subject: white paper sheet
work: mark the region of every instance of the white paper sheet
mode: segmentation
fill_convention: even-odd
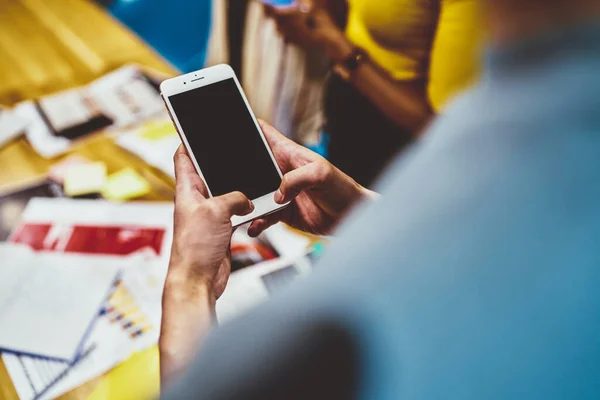
[[[283,258],[290,258],[297,257],[306,253],[312,241],[306,236],[298,233],[283,224],[277,224],[265,231],[263,235],[264,235],[266,239],[281,256]]]
[[[123,271],[120,284],[126,292],[126,297],[140,309],[133,314],[129,303],[99,318],[83,349],[94,347],[93,351],[38,398],[45,399],[54,398],[108,371],[127,359],[135,351],[141,351],[157,343],[160,327],[162,290],[167,270],[171,244],[173,207],[172,203],[159,203],[137,202],[118,204],[97,200],[50,199],[32,199],[23,214],[21,222],[11,240],[24,242],[33,247],[60,253],[76,252],[89,258],[97,256],[93,252],[103,248],[123,260]],[[52,362],[34,362],[25,356],[26,366],[10,354],[2,355],[17,392],[22,399],[30,399],[41,393],[42,376],[46,376],[53,367]],[[117,320],[125,310],[133,325],[127,329],[126,317]],[[31,379],[35,379],[37,392],[33,392]],[[158,236],[148,235],[153,232],[164,232]],[[115,239],[113,233],[119,231]]]
[[[29,121],[21,117],[17,116],[14,111],[5,109],[0,107],[0,148],[11,140],[15,138],[24,133],[24,129],[25,129]]]
[[[48,250],[62,251],[93,255],[105,246],[109,255],[126,257],[142,249],[137,244],[141,243],[145,247],[151,247],[158,258],[161,266],[166,270],[168,264],[172,239],[173,211],[173,204],[165,202],[139,202],[115,203],[99,200],[77,200],[64,198],[54,199],[35,198],[30,200],[21,218],[21,224],[15,231],[12,239],[17,241],[21,232],[25,238],[20,242],[32,245],[32,240],[27,240],[27,227],[49,227],[42,236],[36,234],[37,240],[33,247]],[[95,242],[86,244],[83,239],[84,234]],[[85,231],[81,237],[77,237],[77,229]],[[148,238],[148,231],[154,232],[158,235]],[[114,239],[110,240],[116,229],[118,233]],[[92,251],[87,253],[88,248]]]
[[[43,395],[53,384],[64,377],[66,377],[70,370],[88,357],[94,349],[87,351],[82,356],[73,366],[67,363],[5,353],[1,356],[20,399],[24,400],[44,398],[53,398]]]
[[[175,175],[173,160],[173,155],[181,143],[178,135],[167,136],[159,140],[153,140],[142,138],[141,129],[125,132],[116,139],[116,143],[127,150],[136,155],[142,159],[151,166],[155,167],[174,179]]]
[[[96,80],[87,86],[86,93],[94,102],[98,109],[113,119],[115,128],[123,127],[156,114],[166,113],[166,110],[158,92],[145,80],[139,67],[132,65],[127,65],[112,72]]]
[[[25,119],[29,121],[26,131],[26,136],[29,142],[38,154],[45,158],[50,158],[63,153],[69,150],[71,143],[67,138],[53,136],[49,128],[45,123],[36,108],[33,102],[27,101],[17,105],[14,110],[15,114],[20,118]]]
[[[123,273],[121,283],[131,296],[134,302],[152,325],[152,329],[141,335],[131,335],[135,328],[124,329],[123,320],[116,321],[113,315],[105,314],[99,317],[90,336],[85,342],[86,356],[72,366],[62,363],[3,353],[2,357],[16,390],[22,400],[35,399],[53,399],[108,371],[130,357],[133,352],[144,350],[157,343],[160,329],[162,288],[164,284],[164,269],[151,252],[128,257]]]
[[[57,93],[41,98],[39,101],[52,125],[58,130],[77,124],[85,122],[97,113],[111,118],[113,122],[107,129],[121,128],[154,116],[166,115],[166,110],[158,92],[148,81],[137,66],[128,65],[104,76],[85,86]],[[28,140],[36,152],[45,158],[51,158],[67,152],[71,147],[73,142],[64,137],[54,136],[31,101],[26,101],[17,105],[14,110],[14,114],[21,121],[27,121],[26,134]],[[3,141],[2,131],[0,131],[0,146]]]
[[[41,356],[58,360],[73,361],[81,350],[82,343],[92,326],[99,308],[107,297],[120,270],[121,265],[113,258],[94,258],[56,253],[35,253],[11,244],[2,244],[0,248],[0,259],[3,265],[0,269],[0,279],[3,294],[0,305],[0,348],[8,352]]]
[[[224,293],[216,304],[216,311],[218,319],[221,324],[226,323],[244,314],[262,303],[268,299],[274,288],[283,290],[290,280],[308,275],[312,270],[311,263],[306,255],[284,258],[266,262],[237,271],[231,275]],[[270,279],[269,275],[285,269],[284,274],[288,279]]]
[[[85,100],[82,91],[78,89],[73,89],[50,95],[40,99],[39,104],[43,109],[50,123],[55,130],[59,131],[74,125],[82,124],[92,118],[93,116],[88,104]]]

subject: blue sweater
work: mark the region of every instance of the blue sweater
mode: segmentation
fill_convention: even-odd
[[[383,199],[359,209],[344,226],[312,277],[243,318],[214,332],[187,376],[165,398],[279,398],[444,399],[600,399],[600,24],[555,33],[508,48],[492,50],[488,55],[485,75],[480,85],[454,103],[419,144],[392,166],[380,184]]]

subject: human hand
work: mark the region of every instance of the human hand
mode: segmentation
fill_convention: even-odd
[[[317,49],[321,50],[331,59],[336,62],[342,62],[353,53],[353,47],[325,9],[316,5],[314,0],[298,0],[296,4],[292,6],[283,8],[279,8],[265,4],[266,15],[272,17],[276,22],[279,31],[286,41],[298,45],[306,50]]]
[[[297,229],[310,233],[322,235],[330,234],[347,213],[357,202],[375,195],[338,169],[321,156],[290,140],[263,121],[259,121],[263,132],[284,175],[279,191],[275,195],[275,201],[280,204],[292,201],[288,207],[278,212],[255,221],[250,225],[248,232],[250,236],[257,236],[273,225],[281,221]]]
[[[224,291],[230,272],[230,259],[228,255],[233,228],[230,220],[233,215],[243,216],[253,211],[254,206],[242,193],[236,192],[209,199],[207,190],[202,180],[196,171],[184,147],[180,146],[174,157],[177,183],[175,201],[174,228],[174,236],[169,271],[169,277],[174,280],[178,279],[190,285],[202,285],[208,288],[216,301]]]
[[[231,270],[231,261],[229,255],[230,243],[233,230],[230,218],[234,215],[248,215],[255,207],[243,194],[237,192],[209,199],[207,189],[194,167],[183,146],[179,147],[174,157],[177,183],[176,189],[174,223],[174,235],[170,263],[163,295],[163,310],[159,345],[161,364],[161,378],[164,384],[180,375],[189,363],[203,336],[208,332],[214,321],[215,303],[225,289]]]

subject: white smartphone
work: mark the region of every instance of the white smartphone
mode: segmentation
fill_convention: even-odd
[[[211,197],[218,196],[237,191],[244,193],[255,205],[255,210],[247,216],[233,216],[232,225],[236,227],[284,208],[289,204],[277,204],[274,200],[274,194],[281,184],[282,175],[271,150],[252,111],[235,74],[230,66],[222,64],[176,77],[165,81],[160,86],[161,94],[174,124],[187,150],[198,173],[205,183]]]

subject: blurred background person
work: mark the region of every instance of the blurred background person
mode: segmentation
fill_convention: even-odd
[[[478,47],[482,36],[478,6],[476,0],[387,0],[383,1],[355,0],[300,0],[291,8],[268,7],[268,13],[276,19],[279,29],[286,39],[307,49],[317,48],[323,51],[334,65],[333,74],[326,85],[324,103],[326,125],[325,129],[329,142],[328,155],[331,162],[364,185],[370,185],[396,153],[416,138],[435,114],[441,111],[449,99],[476,79]]]

